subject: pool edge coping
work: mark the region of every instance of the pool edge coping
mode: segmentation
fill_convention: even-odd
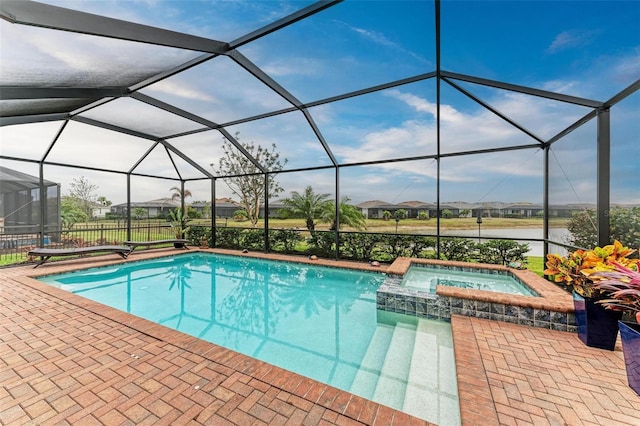
[[[377,416],[381,419],[393,419],[393,425],[416,424],[433,425],[428,421],[349,392],[235,351],[198,338],[168,327],[83,297],[38,280],[38,277],[99,267],[104,267],[169,256],[201,252],[276,260],[383,273],[386,268],[350,261],[334,261],[326,259],[309,259],[304,257],[281,255],[272,256],[266,253],[243,253],[231,250],[215,249],[197,249],[187,252],[170,249],[150,249],[137,252],[143,256],[130,257],[125,260],[96,256],[66,260],[62,264],[50,263],[48,268],[29,271],[24,275],[13,279],[31,289],[92,313],[150,337],[238,372],[282,391],[288,392],[309,402],[364,424],[375,424]],[[361,411],[354,417],[347,408],[352,401],[366,405],[368,415],[373,412],[371,420],[361,417]],[[299,385],[310,382],[315,384],[306,394],[300,395],[295,392]],[[285,376],[287,380],[270,381],[269,378]],[[77,265],[88,261],[92,264]],[[310,392],[315,398],[307,398]]]
[[[194,355],[201,357],[259,381],[278,390],[290,393],[313,404],[364,424],[374,424],[377,417],[394,419],[394,424],[407,424],[405,420],[418,424],[431,425],[432,423],[403,412],[291,371],[187,334],[85,298],[39,281],[33,277],[19,277],[14,280],[37,291],[113,322]],[[356,404],[364,405],[368,414],[364,413],[364,408],[354,416],[348,409],[352,401]],[[298,387],[312,382],[311,389],[302,394],[295,393]],[[277,377],[285,377],[285,379],[272,380]],[[360,416],[370,415],[371,419]],[[310,393],[314,398],[308,397]]]
[[[36,280],[40,276],[104,266],[108,266],[167,256],[200,252],[311,264],[332,267],[362,270],[382,273],[403,275],[412,263],[433,263],[467,267],[469,263],[410,258],[399,258],[390,265],[373,266],[367,263],[350,261],[338,261],[330,259],[311,259],[305,256],[285,255],[256,252],[243,253],[235,250],[219,249],[195,249],[189,252],[177,252],[172,249],[152,249],[136,252],[136,256],[126,260],[105,258],[101,256],[64,261],[60,264],[52,263],[46,268],[31,271],[16,279],[29,287],[108,319],[185,351],[205,358],[287,392],[292,392],[290,382],[297,384],[304,380],[310,380],[326,390],[330,388],[334,392],[347,394],[366,401],[376,407],[376,411],[397,412],[404,416],[412,417],[405,413],[273,365],[167,327],[82,297]],[[460,413],[462,424],[499,424],[496,408],[488,381],[487,374],[473,330],[471,318],[453,314],[451,318]],[[542,289],[553,297],[566,292],[530,271],[516,270],[499,265],[472,264],[475,267],[504,270],[527,275],[531,274],[538,279],[556,289]],[[299,396],[308,401],[358,421],[364,421],[347,415],[346,406],[342,412],[331,405],[335,398],[328,402],[320,403],[321,395],[314,400]],[[265,380],[275,371],[281,371],[292,379],[279,385]],[[465,290],[466,297],[478,297],[468,292],[490,293],[491,292]],[[259,376],[253,374],[267,368],[265,373]],[[521,296],[527,299],[536,299],[528,296]],[[429,423],[422,419],[418,421]]]
[[[538,297],[491,292],[487,291],[444,286],[437,286],[436,294],[440,296],[474,300],[483,302],[515,305],[527,308],[552,310],[557,312],[574,313],[573,299],[569,293],[531,271],[512,268],[501,265],[496,265],[442,260],[399,257],[385,270],[388,275],[403,276],[412,265],[435,265],[459,267],[471,267],[479,269],[488,269],[509,272],[538,293]]]

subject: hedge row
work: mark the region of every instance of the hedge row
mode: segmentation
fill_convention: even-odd
[[[437,248],[437,238],[415,235],[395,234],[340,232],[340,258],[361,261],[370,261],[391,262],[398,257],[436,258]],[[466,261],[496,264],[505,264],[516,262],[526,265],[526,254],[530,249],[528,244],[521,244],[511,240],[492,240],[482,243],[477,243],[472,239],[449,237],[440,237],[440,260]],[[319,257],[336,258],[336,233],[331,231],[315,231],[309,232],[291,229],[271,229],[269,233],[269,250],[277,253],[315,255]],[[264,251],[264,229],[233,228],[221,227],[216,229],[216,248],[243,249],[258,251]],[[208,245],[212,246],[210,227],[191,227],[187,237],[198,246],[206,237]]]

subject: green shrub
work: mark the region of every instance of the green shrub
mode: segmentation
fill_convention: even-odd
[[[476,244],[477,258],[478,261],[483,263],[498,264],[506,265],[510,262],[519,262],[523,265],[526,265],[527,259],[525,255],[530,249],[529,244],[520,244],[512,240],[491,240],[485,243],[480,243]]]
[[[620,241],[624,246],[631,247],[640,247],[640,207],[625,208],[619,207],[614,207],[609,211],[610,225],[610,232],[611,244],[615,240]],[[586,210],[574,214],[568,224],[567,227],[571,235],[568,242],[575,246],[588,249],[598,246],[597,227],[597,217],[595,209],[584,209]]]
[[[398,257],[407,257],[410,255],[414,237],[410,235],[398,234],[386,234],[385,237],[383,246],[381,248],[382,252],[388,255],[388,258],[392,260]]]
[[[440,238],[440,258],[445,260],[458,261],[470,261],[472,258],[472,252],[474,248],[474,243],[468,239],[462,238]]]
[[[373,251],[377,245],[384,241],[386,235],[366,233],[340,233],[340,240],[341,250],[340,255],[343,257],[355,260],[364,261],[373,260]]]
[[[239,209],[235,211],[234,212],[232,216],[235,221],[244,221],[248,220],[248,215],[246,211],[247,210]]]
[[[258,250],[264,250],[264,229],[243,229],[241,236],[241,244],[243,249]]]
[[[275,251],[287,253],[293,253],[297,243],[304,240],[300,231],[293,229],[274,229],[269,231],[270,244],[270,248]]]
[[[307,240],[311,247],[310,249],[311,253],[321,257],[335,257],[335,239],[336,237],[335,232],[317,231],[311,231],[311,237]]]
[[[199,246],[201,243],[203,238],[206,238],[208,246],[211,247],[212,243],[211,238],[211,228],[203,226],[191,226],[189,230],[188,230],[186,234],[186,238],[190,241],[191,244]]]
[[[430,257],[424,253],[428,252],[432,253],[435,251],[437,244],[437,239],[434,237],[415,237],[409,250],[408,256],[417,258],[424,257]]]
[[[226,248],[233,249],[237,249],[241,248],[242,229],[237,228],[218,227],[216,230],[216,247]]]

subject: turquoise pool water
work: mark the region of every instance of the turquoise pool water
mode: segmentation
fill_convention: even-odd
[[[204,253],[193,253],[43,277],[39,280],[88,298],[245,354],[442,425],[456,425],[460,423],[454,356],[450,324],[376,310],[376,288],[386,279],[383,274]]]
[[[402,281],[402,286],[435,294],[437,285],[451,286],[463,288],[522,295],[531,296],[538,296],[537,293],[507,272],[501,271],[478,269],[469,269],[463,270],[451,269],[444,267],[440,267],[418,266],[414,265],[409,268]]]

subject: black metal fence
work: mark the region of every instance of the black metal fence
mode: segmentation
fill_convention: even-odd
[[[126,222],[113,224],[91,223],[81,226],[75,226],[72,230],[54,231],[45,232],[43,236],[41,233],[22,233],[17,229],[4,229],[8,233],[0,234],[0,265],[10,265],[28,261],[28,251],[41,245],[48,248],[61,248],[84,247],[102,245],[120,245],[126,240],[143,241],[169,239],[174,237],[172,230],[166,222],[136,224],[132,226],[130,236],[127,231]]]
[[[491,262],[484,253],[505,251],[512,260],[523,260],[528,250],[526,243],[534,240],[505,239],[474,241],[478,238],[440,237],[408,234],[341,232],[337,241],[335,231],[312,231],[293,229],[269,229],[268,251],[291,254],[314,254],[320,257],[348,259],[362,261],[373,260],[389,262],[399,256],[412,257],[438,257],[453,260],[471,260]],[[71,230],[48,232],[42,236],[38,233],[24,233],[0,234],[0,265],[10,265],[34,261],[27,255],[29,250],[40,245],[50,248],[66,248],[102,245],[121,245],[125,241],[148,241],[170,239],[176,237],[166,221],[133,224],[129,233],[125,221],[121,223],[92,223],[76,226]],[[204,243],[211,247],[265,251],[264,228],[252,228],[227,227],[222,223],[218,225],[214,236],[210,226],[192,225],[185,236],[194,245],[200,246]],[[336,241],[340,247],[338,251]]]

